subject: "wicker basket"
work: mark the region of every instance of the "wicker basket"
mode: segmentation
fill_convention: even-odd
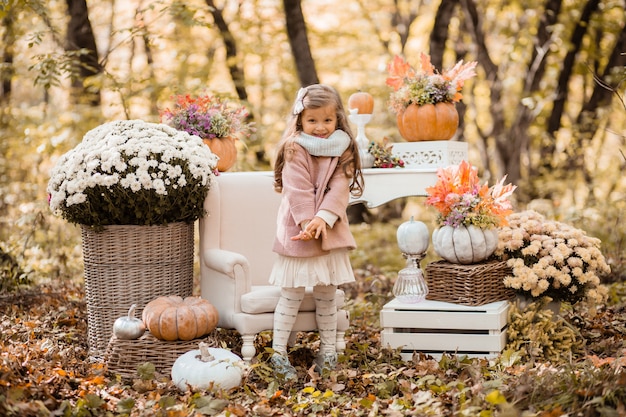
[[[169,377],[173,364],[179,356],[189,351],[199,349],[199,342],[205,342],[211,347],[220,347],[219,341],[216,336],[212,333],[205,337],[186,341],[163,341],[156,338],[147,330],[139,339],[131,340],[124,340],[111,336],[104,358],[108,372],[126,379],[138,378],[137,367],[145,363],[151,363],[155,366],[155,370],[161,374]]]
[[[498,301],[510,300],[514,298],[515,294],[513,290],[504,286],[503,278],[511,272],[505,261],[491,261],[469,265],[454,264],[444,261],[437,261],[427,265],[425,273],[429,291],[427,299],[471,306],[478,306]]]
[[[86,226],[82,226],[82,239],[85,275],[85,284],[88,320],[88,340],[90,356],[97,360],[103,359],[112,331],[113,324],[117,318],[127,315],[130,305],[136,304],[138,317],[148,302],[161,295],[178,295],[184,297],[191,295],[193,290],[194,223],[174,223],[164,226],[106,226],[104,231],[98,233]]]

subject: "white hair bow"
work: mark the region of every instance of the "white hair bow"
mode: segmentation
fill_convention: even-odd
[[[296,115],[300,114],[304,109],[304,104],[303,100],[306,95],[307,91],[308,91],[306,87],[303,87],[298,90],[297,96],[295,101],[293,110],[293,114]]]

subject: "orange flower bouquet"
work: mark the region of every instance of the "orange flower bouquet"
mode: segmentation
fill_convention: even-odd
[[[476,168],[471,166],[467,161],[463,161],[457,166],[452,166],[445,168],[440,168],[437,173],[438,180],[436,184],[425,189],[429,195],[425,204],[435,207],[439,211],[438,222],[439,226],[448,226],[457,227],[461,225],[466,226],[472,225],[481,228],[498,227],[506,224],[506,217],[512,213],[512,205],[508,199],[517,187],[511,184],[504,184],[506,176],[490,188],[486,183],[481,185]]]

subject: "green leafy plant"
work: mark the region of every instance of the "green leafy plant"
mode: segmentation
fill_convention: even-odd
[[[17,289],[21,285],[29,284],[30,280],[28,274],[23,269],[14,255],[4,249],[2,245],[0,245],[0,290],[5,291],[9,291]]]
[[[50,207],[54,213],[73,223],[98,227],[109,225],[154,225],[175,222],[192,222],[203,215],[203,203],[210,185],[217,158],[199,138],[165,125],[144,122],[140,120],[127,120],[107,123],[89,131],[81,143],[61,157],[52,171],[48,187]]]
[[[584,342],[576,328],[560,317],[554,317],[554,313],[545,305],[552,300],[548,297],[543,297],[521,309],[518,304],[512,304],[509,311],[509,318],[507,332],[507,344],[506,349],[519,353],[522,362],[528,362],[534,359],[555,362],[565,361],[573,355],[579,355],[583,352]]]

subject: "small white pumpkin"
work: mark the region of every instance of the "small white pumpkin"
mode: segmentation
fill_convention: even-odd
[[[435,252],[444,259],[451,263],[464,264],[470,264],[477,263],[486,259],[495,251],[498,243],[498,231],[496,228],[484,229],[471,225],[454,227],[450,226],[444,226],[433,231],[432,239]]]
[[[428,228],[422,221],[414,221],[413,216],[409,221],[402,223],[397,230],[397,241],[399,249],[403,253],[417,255],[425,253],[428,249],[430,237]]]
[[[129,340],[133,340],[142,336],[145,332],[146,327],[143,321],[135,317],[136,304],[132,304],[128,311],[128,315],[124,317],[120,317],[114,322],[113,329],[113,333],[118,339]]]
[[[206,343],[202,342],[199,345],[199,350],[193,350],[185,353],[177,358],[172,367],[171,374],[172,381],[181,391],[185,392],[191,389],[192,391],[225,389],[226,390],[239,386],[241,384],[244,365],[240,357],[228,350],[219,348],[210,348]]]

